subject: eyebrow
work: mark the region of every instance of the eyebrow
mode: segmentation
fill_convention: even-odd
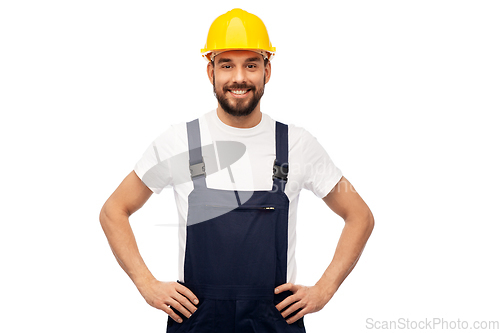
[[[249,58],[244,61],[246,62],[257,62],[262,58],[260,57],[251,57],[253,58]]]
[[[228,58],[220,58],[219,60],[218,58],[217,64],[223,63],[232,62],[232,60]],[[258,57],[251,57],[253,58],[248,58],[244,61],[247,62],[257,62],[262,58]]]
[[[228,58],[220,58],[217,62],[217,64],[228,62],[231,62],[232,60]]]

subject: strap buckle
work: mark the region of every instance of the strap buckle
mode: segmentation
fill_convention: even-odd
[[[206,177],[205,168],[205,164],[202,156],[202,162],[195,164],[189,166],[190,171],[191,175],[191,179],[193,179],[197,177],[202,176]]]
[[[288,163],[285,163],[281,165],[278,165],[276,160],[274,161],[273,172],[273,181],[276,177],[277,178],[281,180],[287,181],[288,171]]]

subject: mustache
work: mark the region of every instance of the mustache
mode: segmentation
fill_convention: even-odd
[[[236,90],[240,89],[242,90],[246,90],[251,89],[249,90],[254,90],[256,89],[254,85],[240,84],[233,84],[229,86],[224,86],[223,89],[225,91],[232,90]]]

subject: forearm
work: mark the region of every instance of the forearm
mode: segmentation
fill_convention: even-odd
[[[145,264],[141,256],[132,230],[129,221],[129,214],[115,210],[108,207],[103,207],[100,216],[100,222],[115,257],[119,264],[132,280],[138,288],[148,281],[155,279]]]
[[[344,280],[349,274],[355,266],[361,255],[367,241],[373,229],[374,221],[371,212],[367,212],[366,216],[358,216],[345,220],[345,225],[341,234],[333,259],[316,285],[320,287],[329,299],[334,295]]]

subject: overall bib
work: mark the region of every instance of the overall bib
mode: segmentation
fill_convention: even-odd
[[[188,210],[185,259],[184,266],[184,285],[192,291],[199,299],[198,309],[188,319],[176,311],[184,321],[180,324],[168,317],[167,333],[193,332],[198,333],[305,333],[303,318],[292,324],[287,323],[275,306],[292,293],[287,291],[275,296],[274,291],[276,286],[286,283],[287,271],[288,225],[289,200],[284,192],[288,174],[288,126],[276,121],[276,159],[272,174],[269,170],[269,177],[273,177],[273,188],[269,191],[237,191],[213,189],[207,188],[202,154],[198,119],[187,123],[190,166],[194,189],[188,196]]]

